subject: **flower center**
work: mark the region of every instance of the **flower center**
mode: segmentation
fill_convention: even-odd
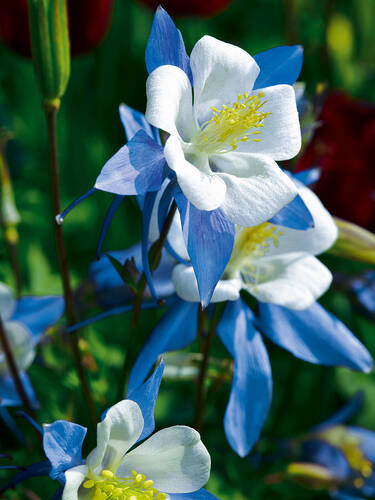
[[[112,471],[108,470],[103,470],[101,474],[102,478],[98,480],[90,479],[86,480],[82,485],[86,489],[92,490],[92,500],[108,500],[112,499],[123,500],[165,500],[167,495],[152,487],[154,482],[151,480],[147,480],[145,475],[132,471],[131,476],[130,477],[122,478],[116,477]]]
[[[279,243],[279,237],[283,235],[283,232],[278,230],[276,226],[266,222],[257,226],[246,228],[239,231],[236,238],[231,258],[227,266],[226,271],[230,276],[239,270],[242,278],[245,283],[249,285],[255,285],[260,282],[264,275],[264,270],[256,263],[256,259],[263,257],[271,248],[272,246],[277,247]]]
[[[195,146],[201,151],[209,154],[214,153],[223,153],[233,151],[237,148],[238,142],[245,142],[250,141],[259,142],[260,128],[264,126],[262,122],[270,113],[259,111],[266,101],[261,102],[260,98],[264,97],[264,93],[260,91],[257,95],[239,94],[236,102],[230,107],[223,105],[221,111],[212,106],[213,117],[202,125],[195,142]]]

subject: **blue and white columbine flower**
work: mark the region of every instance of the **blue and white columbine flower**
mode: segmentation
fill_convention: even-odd
[[[142,433],[144,425],[141,409],[135,401],[123,400],[109,409],[104,419],[97,427],[97,446],[88,456],[85,464],[69,469],[65,472],[66,482],[61,500],[85,500],[90,498],[96,500],[118,498],[126,500],[134,500],[138,499],[163,500],[169,495],[176,493],[194,493],[208,482],[210,470],[210,457],[198,434],[194,429],[183,426],[176,426],[161,430],[150,437],[136,448],[129,451],[138,440]]]
[[[64,312],[64,302],[61,296],[26,297],[16,300],[11,291],[5,284],[0,283],[0,314],[23,384],[25,389],[34,405],[38,405],[31,383],[25,372],[35,358],[35,347],[41,339],[45,329],[55,323]],[[22,404],[12,378],[9,373],[5,356],[0,347],[0,406],[18,406]]]
[[[216,287],[210,302],[218,302],[228,300],[237,300],[241,289],[245,290],[262,302],[277,304],[292,309],[300,310],[310,307],[328,288],[332,279],[330,271],[314,256],[323,252],[332,246],[337,237],[338,231],[333,219],[314,193],[302,184],[298,184],[299,194],[314,219],[314,227],[305,231],[301,231],[267,222],[257,226],[248,228],[238,228],[232,255],[221,279]],[[173,280],[178,296],[187,301],[200,301],[197,282],[192,265],[178,264],[173,271]],[[178,233],[175,232],[176,252],[181,248],[182,235],[178,240]],[[186,252],[180,256],[186,258]]]
[[[164,65],[157,68],[150,74],[147,83],[147,103],[146,118],[150,124],[170,134],[165,145],[164,152],[168,167],[176,173],[178,183],[187,199],[199,210],[212,210],[221,208],[226,218],[232,222],[244,226],[253,226],[268,220],[293,199],[297,193],[294,185],[274,161],[290,159],[298,153],[301,143],[301,135],[294,91],[291,85],[278,85],[252,90],[261,70],[254,59],[240,48],[205,35],[194,47],[190,58],[194,95],[188,75],[180,68],[173,65]]]

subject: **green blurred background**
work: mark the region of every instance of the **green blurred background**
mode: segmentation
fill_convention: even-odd
[[[375,0],[251,0],[235,0],[226,10],[212,19],[188,18],[175,19],[183,34],[188,53],[200,37],[207,34],[239,45],[251,54],[279,45],[299,43],[305,47],[304,63],[300,80],[306,82],[307,94],[312,95],[318,83],[325,82],[332,88],[339,88],[365,100],[374,100]],[[110,32],[104,42],[92,53],[73,60],[70,83],[58,117],[59,155],[61,174],[62,205],[65,206],[92,186],[104,162],[126,141],[118,115],[118,105],[123,102],[141,111],[145,110],[145,83],[147,75],[144,62],[144,52],[152,21],[152,11],[129,0],[116,0]],[[48,154],[44,117],[31,63],[0,44],[0,126],[7,126],[16,137],[9,145],[8,154],[18,207],[22,221],[20,225],[20,259],[25,293],[41,294],[61,292],[50,216]],[[263,433],[264,438],[295,436],[327,417],[360,388],[366,391],[365,405],[356,422],[375,430],[375,376],[358,374],[344,369],[322,368],[298,361],[284,351],[268,343],[275,385],[272,408]],[[280,464],[254,464],[251,459],[240,459],[230,449],[223,434],[222,421],[229,390],[229,382],[225,382],[210,400],[203,435],[212,457],[213,469],[208,489],[222,499],[274,499],[327,498],[324,491],[311,492],[293,484],[264,485],[263,476],[280,470]],[[89,420],[66,344],[55,330],[39,351],[39,356],[29,371],[43,408],[38,412],[40,423],[66,417],[86,426]],[[101,322],[85,330],[86,343],[81,343],[99,412],[115,402],[118,378],[131,320],[125,315]],[[112,197],[103,192],[89,199],[67,217],[64,225],[70,269],[76,285],[81,281],[94,257],[101,224]],[[156,413],[158,427],[192,423],[194,392],[194,383],[165,380],[162,385]],[[126,248],[140,239],[140,213],[134,200],[127,198],[116,215],[105,242],[105,250]],[[321,302],[349,326],[375,356],[374,326],[355,312],[349,298],[341,292],[331,290]],[[25,465],[42,459],[37,442],[26,452],[5,430],[0,437],[1,451],[13,454],[16,462]],[[28,488],[44,499],[50,498],[57,485],[47,479],[33,481],[6,496],[10,499],[29,498],[24,490]],[[0,280],[14,285],[5,243],[1,234],[0,258]],[[150,330],[164,311],[143,313],[139,328],[144,333]],[[325,259],[333,269],[360,270],[367,266],[331,258]],[[215,356],[227,357],[219,342],[214,347]],[[96,437],[90,434],[86,442],[88,452],[93,445]],[[30,435],[27,425],[20,421],[21,427]]]

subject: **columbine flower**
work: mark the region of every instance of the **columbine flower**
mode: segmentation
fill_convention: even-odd
[[[65,471],[66,484],[63,493],[62,500],[121,498],[131,500],[146,498],[157,500],[164,500],[168,494],[196,492],[208,481],[210,469],[210,457],[197,432],[193,429],[183,426],[175,426],[159,431],[132,451],[128,451],[137,441],[142,434],[144,422],[140,407],[134,401],[124,400],[110,408],[102,422],[97,425],[97,446],[88,456],[85,464]]]
[[[253,226],[269,219],[296,196],[295,186],[276,164],[274,160],[286,160],[296,155],[300,149],[301,137],[293,87],[288,84],[253,89],[261,69],[252,57],[240,48],[205,35],[194,47],[190,58],[194,95],[188,75],[182,69],[169,65],[159,66],[149,76],[147,83],[147,102],[146,119],[154,126],[170,134],[165,146],[164,152],[169,168],[175,172],[179,184],[186,198],[198,209],[211,211],[220,207],[228,220],[243,226]]]
[[[45,329],[57,321],[64,311],[64,303],[62,298],[57,296],[35,297],[24,297],[16,301],[8,287],[0,282],[0,313],[18,369],[24,386],[35,406],[38,404],[30,381],[25,372],[35,358],[35,347],[40,340]],[[0,347],[0,397],[2,406],[17,406],[22,404],[12,378],[9,374],[5,356]]]
[[[281,305],[293,309],[304,309],[308,307],[328,289],[332,278],[330,271],[313,256],[327,250],[334,242],[337,236],[337,228],[332,218],[315,195],[307,188],[300,184],[299,193],[314,219],[314,228],[302,231],[280,226],[267,222],[251,228],[238,228],[233,251],[229,262],[213,294],[212,302],[238,299],[240,290],[244,289],[261,301]],[[178,295],[186,301],[199,301],[198,285],[192,266],[178,264],[173,271],[173,280]]]
[[[349,499],[356,499],[374,496],[375,492],[374,454],[375,450],[375,433],[367,429],[345,424],[357,412],[363,401],[363,393],[358,393],[348,404],[322,423],[301,436],[296,438],[282,440],[281,451],[290,461],[284,474],[280,474],[280,479],[286,478],[291,479],[307,487],[314,488],[327,488],[332,498]]]

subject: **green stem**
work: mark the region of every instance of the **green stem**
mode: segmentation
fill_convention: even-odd
[[[50,157],[50,165],[51,187],[53,210],[53,221],[59,264],[64,296],[67,320],[69,327],[77,322],[69,271],[63,234],[62,230],[62,226],[56,223],[56,217],[61,211],[59,180],[59,173],[57,151],[57,121],[58,103],[45,103],[44,109],[47,123]],[[84,393],[88,406],[89,413],[94,427],[97,423],[96,412],[94,402],[90,388],[83,365],[78,343],[78,334],[71,334],[69,338],[78,376],[80,380],[82,389]]]
[[[23,404],[27,410],[31,417],[35,419],[35,415],[30,400],[24,387],[18,370],[9,341],[2,319],[0,317],[0,341],[6,360],[8,367],[17,391]]]
[[[131,369],[135,356],[136,332],[139,319],[140,308],[147,283],[144,273],[143,272],[139,280],[139,287],[133,302],[133,315],[130,336],[125,354],[119,382],[117,398],[119,400],[123,398],[123,395],[127,393],[127,387]],[[152,272],[156,269],[160,261],[161,253],[165,243],[174,217],[177,209],[176,201],[173,201],[159,237],[157,241],[152,246],[149,252],[150,267]]]
[[[202,359],[198,376],[195,403],[195,408],[194,425],[195,429],[201,432],[203,424],[206,407],[207,394],[204,385],[207,374],[208,367],[209,353],[216,330],[217,325],[219,321],[221,308],[218,307],[215,303],[213,315],[207,332],[205,327],[206,319],[206,315],[204,310],[200,306],[198,313],[198,335],[201,341],[201,347]]]

